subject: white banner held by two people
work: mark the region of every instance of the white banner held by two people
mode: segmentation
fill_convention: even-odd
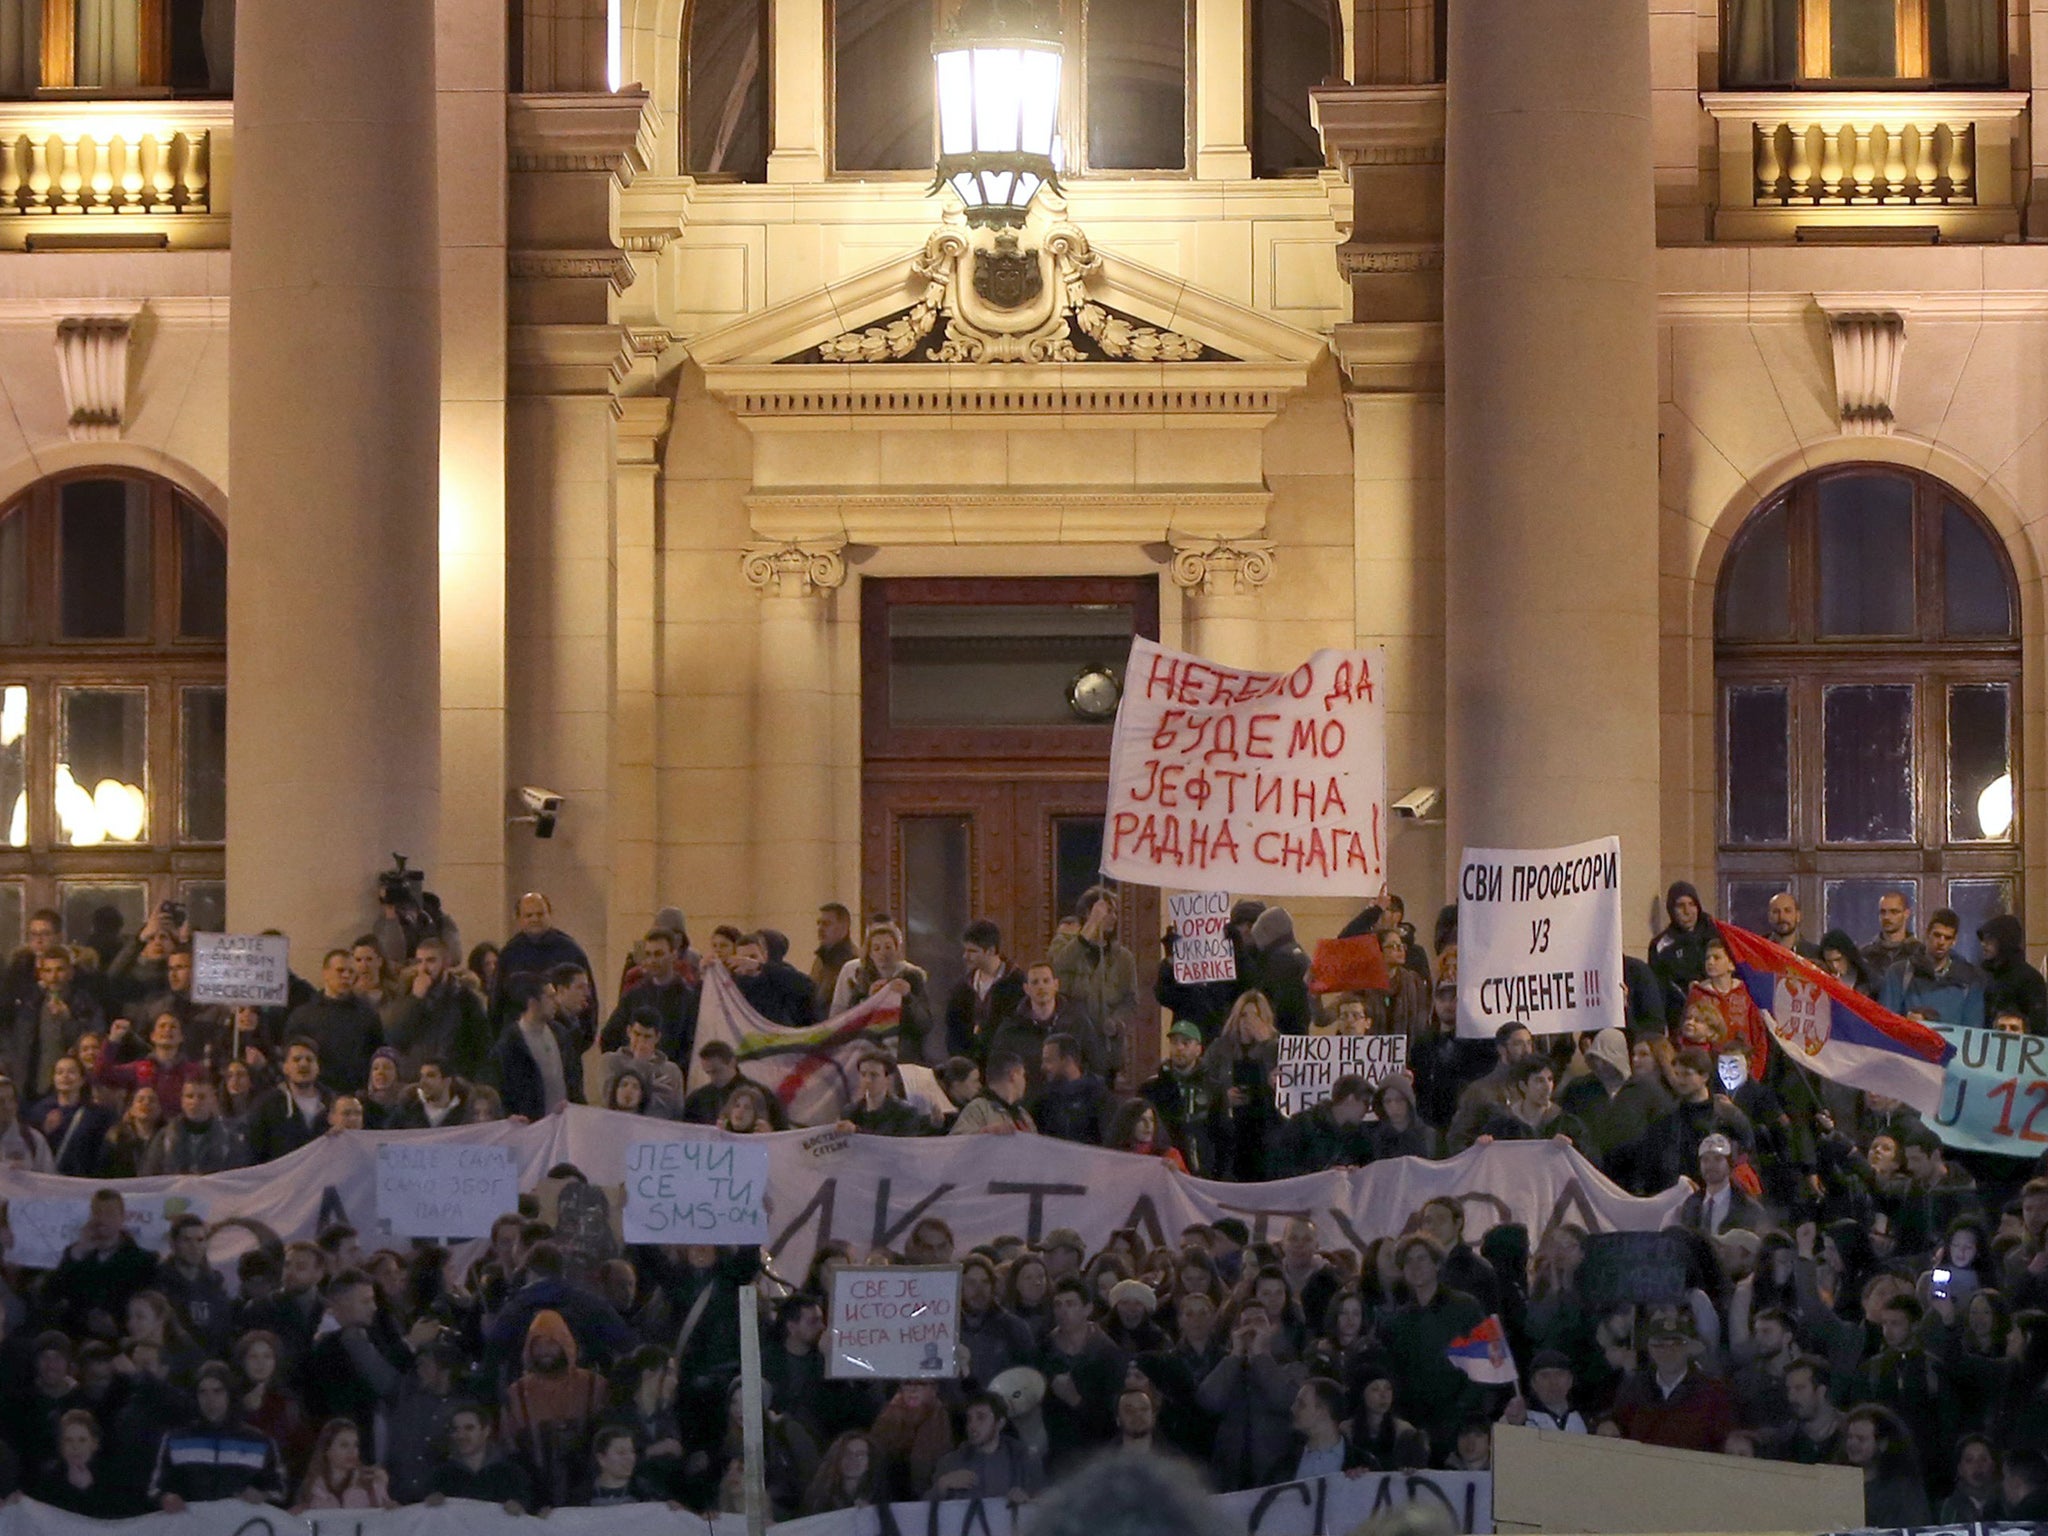
[[[1465,849],[1458,887],[1458,1035],[1492,1039],[1503,1025],[1515,1021],[1538,1035],[1626,1026],[1619,838],[1610,837],[1552,850]]]
[[[1226,667],[1140,639],[1133,640],[1114,731],[1102,869],[1108,876],[1161,887],[1255,892],[1263,896],[1377,894],[1384,885],[1386,833],[1384,651],[1320,650],[1291,672],[1267,673]]]

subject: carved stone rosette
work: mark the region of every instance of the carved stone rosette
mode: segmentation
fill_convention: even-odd
[[[750,545],[743,550],[741,566],[744,579],[765,597],[804,598],[840,587],[845,580],[844,542],[791,541]]]
[[[1176,586],[1206,597],[1251,596],[1272,576],[1274,541],[1268,539],[1234,538],[1183,542],[1175,540],[1171,571]]]

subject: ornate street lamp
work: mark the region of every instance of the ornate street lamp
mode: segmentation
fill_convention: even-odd
[[[1022,225],[1032,199],[1043,185],[1056,185],[1061,156],[1058,127],[1061,87],[1062,51],[1056,6],[1034,0],[963,0],[953,23],[934,45],[940,145],[934,188],[950,185],[962,199],[970,225]]]

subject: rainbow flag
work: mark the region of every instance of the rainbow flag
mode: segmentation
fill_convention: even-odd
[[[840,1015],[808,1028],[791,1028],[763,1017],[746,1002],[726,968],[714,962],[705,964],[695,1047],[717,1040],[730,1045],[745,1076],[777,1095],[794,1127],[831,1124],[858,1093],[857,1064],[860,1056],[881,1045],[900,1028],[900,1000],[888,992],[866,999]],[[692,1092],[708,1080],[695,1056],[688,1067],[687,1086]]]
[[[1489,1315],[1483,1322],[1466,1334],[1452,1340],[1447,1347],[1447,1359],[1474,1382],[1483,1385],[1514,1385],[1518,1380],[1518,1373],[1498,1315]]]
[[[1897,1099],[1930,1116],[1940,1110],[1945,1064],[1955,1048],[1931,1027],[1886,1010],[1819,966],[1740,928],[1723,922],[1717,926],[1744,983],[1758,1006],[1768,1014],[1773,1034],[1792,1061],[1836,1082]]]

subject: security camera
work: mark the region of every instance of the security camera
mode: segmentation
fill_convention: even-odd
[[[1398,818],[1413,821],[1424,821],[1431,817],[1441,803],[1442,792],[1437,786],[1423,786],[1415,789],[1393,802],[1393,811]]]
[[[563,795],[540,787],[524,786],[519,791],[520,800],[530,814],[512,818],[511,825],[532,825],[536,838],[547,839],[553,836],[561,809],[566,801]]]

